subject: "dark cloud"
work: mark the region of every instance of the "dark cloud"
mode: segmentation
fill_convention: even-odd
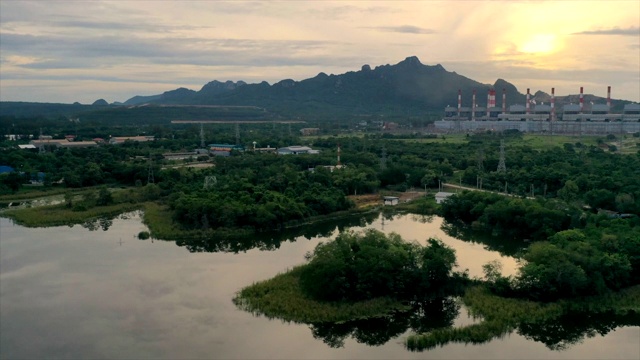
[[[574,33],[572,35],[614,35],[631,36],[635,36],[640,37],[640,27],[631,27],[626,29],[620,28],[603,29],[597,30],[590,30]]]
[[[384,32],[406,33],[407,34],[433,34],[437,33],[435,30],[431,29],[408,25],[402,26],[390,26],[370,27],[366,27],[367,29],[371,29]]]

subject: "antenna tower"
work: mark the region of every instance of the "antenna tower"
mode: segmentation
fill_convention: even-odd
[[[506,171],[505,157],[504,144],[504,140],[501,140],[500,147],[500,153],[499,162],[497,170],[497,172],[501,173],[505,173]]]

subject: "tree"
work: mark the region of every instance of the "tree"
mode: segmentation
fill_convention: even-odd
[[[572,201],[576,198],[579,191],[579,188],[575,181],[571,180],[567,180],[565,183],[564,187],[558,191],[558,196],[564,200],[568,202]]]
[[[105,206],[113,203],[114,200],[112,195],[110,191],[105,187],[101,187],[98,193],[97,199],[96,200],[96,204],[99,206]]]
[[[310,296],[319,300],[330,301],[357,301],[380,297],[388,297],[403,299],[434,293],[442,289],[449,278],[455,262],[455,252],[439,240],[429,239],[426,248],[414,243],[405,242],[398,234],[386,235],[379,231],[371,229],[361,234],[350,232],[343,232],[332,242],[319,244],[314,251],[306,256],[309,263],[302,268],[300,282],[302,289]]]

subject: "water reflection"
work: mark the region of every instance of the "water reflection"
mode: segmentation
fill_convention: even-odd
[[[460,223],[455,224],[445,221],[441,228],[447,235],[467,242],[483,244],[487,250],[493,251],[497,251],[505,255],[511,256],[515,256],[527,247],[529,244],[528,240],[513,238],[504,238],[490,235],[479,231],[475,231],[471,228]]]
[[[592,338],[597,334],[603,336],[619,327],[628,326],[640,326],[640,313],[632,311],[626,314],[618,314],[614,312],[592,313],[569,311],[554,319],[538,322],[523,322],[518,327],[518,333],[524,336],[528,339],[543,343],[551,350],[565,350],[575,345],[580,343],[586,338]]]
[[[380,346],[410,330],[416,332],[426,332],[434,329],[452,326],[459,314],[460,304],[453,297],[437,298],[412,303],[410,311],[396,312],[389,316],[369,319],[362,319],[337,323],[316,323],[309,325],[314,338],[321,340],[326,344],[333,348],[343,347],[346,339],[350,337],[361,343],[371,346]]]
[[[280,248],[281,243],[286,242],[292,242],[301,237],[307,240],[318,237],[331,237],[336,230],[340,232],[352,227],[365,227],[371,224],[379,217],[379,213],[375,212],[367,213],[335,220],[325,221],[287,229],[276,232],[260,233],[250,236],[226,238],[210,238],[180,239],[175,241],[177,245],[185,248],[190,252],[231,252],[233,253],[244,252],[255,248],[266,251],[272,251]]]
[[[82,227],[87,229],[90,231],[95,231],[99,229],[106,231],[113,225],[113,221],[114,217],[108,218],[110,217],[100,217],[100,218],[88,220],[81,224]],[[74,225],[68,225],[71,227]]]

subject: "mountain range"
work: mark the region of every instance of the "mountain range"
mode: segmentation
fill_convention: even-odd
[[[271,85],[266,82],[248,84],[242,81],[213,81],[206,84],[198,91],[181,88],[150,96],[136,96],[126,101],[123,105],[160,104],[204,105],[247,105],[263,107],[273,112],[290,115],[319,111],[335,114],[370,114],[375,113],[403,115],[421,114],[426,111],[441,112],[447,105],[456,107],[458,90],[462,91],[463,106],[471,107],[473,90],[477,93],[476,103],[480,106],[486,106],[486,94],[489,89],[495,89],[498,107],[502,102],[502,89],[506,92],[507,104],[524,104],[526,96],[512,84],[500,78],[493,84],[484,84],[456,73],[448,71],[440,64],[431,66],[422,64],[417,57],[411,56],[394,65],[383,65],[373,68],[364,64],[360,70],[337,75],[321,73],[314,77],[300,81],[286,79]],[[538,91],[530,97],[537,102],[549,102],[551,96],[543,91]],[[556,106],[561,106],[565,103],[578,102],[575,94],[563,97],[556,97]],[[605,103],[606,99],[588,94],[584,98],[586,104],[593,102]],[[616,101],[613,105],[623,106]]]
[[[280,117],[314,116],[319,118],[324,117],[359,115],[423,116],[426,112],[441,113],[447,105],[456,107],[458,90],[462,91],[463,106],[471,107],[473,90],[477,93],[476,103],[480,106],[486,106],[488,89],[496,89],[496,106],[502,106],[502,89],[506,92],[508,105],[525,103],[525,96],[514,85],[503,79],[496,80],[494,84],[484,84],[456,73],[448,71],[441,65],[424,65],[414,55],[394,65],[384,65],[373,67],[364,64],[360,70],[337,75],[321,73],[312,78],[299,81],[285,79],[271,85],[266,82],[251,84],[241,81],[212,81],[206,84],[198,91],[181,88],[150,96],[135,96],[122,103],[107,104],[101,98],[89,106],[82,106],[83,111],[116,107],[135,107],[145,105],[198,105],[253,106],[260,107]],[[0,109],[0,115],[16,115],[30,112],[30,103],[4,103]],[[564,103],[578,102],[578,95],[556,96],[556,106],[561,107]],[[530,97],[537,102],[549,102],[551,95],[538,90]],[[584,94],[585,104],[606,102],[605,98]],[[618,110],[629,101],[612,100],[613,109]],[[69,105],[69,111],[77,111],[80,104]]]

